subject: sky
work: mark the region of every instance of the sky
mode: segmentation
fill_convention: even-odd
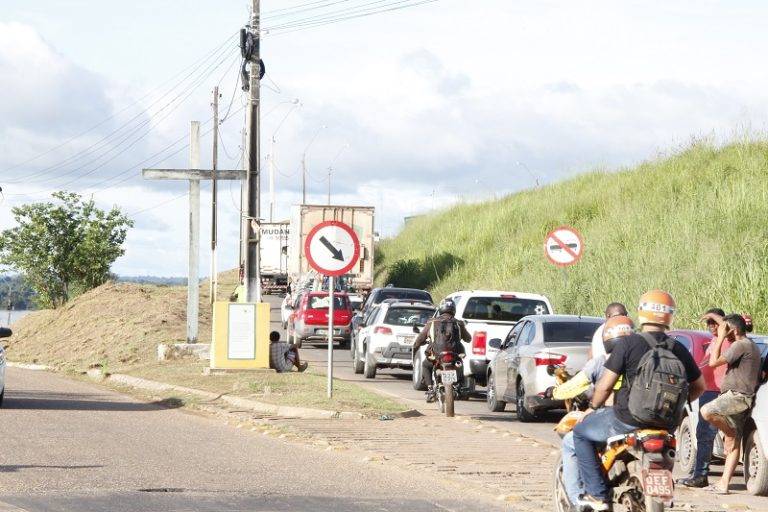
[[[386,237],[397,233],[405,217],[465,201],[481,200],[560,180],[594,169],[615,169],[679,150],[700,137],[721,141],[764,132],[768,111],[768,68],[759,64],[768,44],[761,21],[768,15],[768,4],[755,1],[651,1],[443,0],[304,30],[279,28],[298,19],[385,4],[395,4],[395,0],[261,0],[265,29],[262,51],[267,71],[262,90],[263,218],[268,219],[268,168],[274,163],[275,186],[274,220],[288,219],[290,206],[301,201],[301,160],[306,154],[308,203],[326,203],[330,167],[332,203],[376,206],[377,230]],[[237,83],[240,64],[236,33],[248,20],[248,2],[241,0],[67,0],[4,0],[0,16],[0,167],[0,229],[13,225],[12,206],[45,199],[60,188],[77,192],[106,209],[116,205],[136,221],[126,241],[126,253],[112,268],[120,275],[185,276],[187,264],[187,183],[143,181],[141,167],[186,168],[189,164],[188,136],[190,120],[203,122],[202,167],[211,167],[211,105],[213,87],[219,84],[222,122],[219,168],[237,168],[241,162],[244,96]],[[239,183],[221,184],[218,270],[237,267]],[[202,186],[201,275],[209,274],[210,184]]]

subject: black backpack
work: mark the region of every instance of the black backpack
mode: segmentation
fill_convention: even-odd
[[[437,355],[443,352],[458,352],[456,344],[460,342],[460,330],[457,320],[453,319],[446,319],[434,318],[430,327],[430,336],[433,353]]]
[[[633,418],[643,426],[667,429],[674,429],[680,424],[688,397],[689,386],[685,366],[672,351],[675,341],[668,337],[658,341],[649,334],[641,332],[640,336],[647,342],[651,349],[643,355],[639,363],[637,373],[629,386],[628,409]]]

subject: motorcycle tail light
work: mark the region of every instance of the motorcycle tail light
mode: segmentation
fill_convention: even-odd
[[[676,440],[677,439],[673,437],[669,437],[667,440],[667,444],[669,448],[676,449],[677,445]]]
[[[651,438],[643,441],[642,445],[644,450],[648,452],[655,453],[662,452],[666,444],[664,439],[658,438]]]
[[[449,363],[453,362],[454,358],[453,354],[449,353],[446,353],[441,356],[441,361],[444,363]]]

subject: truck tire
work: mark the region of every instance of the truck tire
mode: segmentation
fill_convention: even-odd
[[[293,365],[287,356],[290,348],[287,343],[279,342],[270,344],[270,366],[279,373],[290,372]]]
[[[377,368],[375,363],[367,352],[365,353],[364,368],[364,377],[367,379],[375,379],[376,375]]]
[[[750,432],[745,441],[744,454],[744,473],[748,492],[753,495],[760,496],[764,496],[768,495],[768,456],[763,452],[759,437],[759,432],[755,429]]]

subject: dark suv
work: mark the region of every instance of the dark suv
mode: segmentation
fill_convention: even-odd
[[[427,291],[418,289],[408,288],[399,288],[391,286],[375,288],[371,291],[360,310],[353,317],[351,325],[352,347],[355,347],[355,338],[363,322],[373,309],[383,301],[389,299],[394,299],[410,301],[428,302],[432,305],[433,301],[432,297]]]

